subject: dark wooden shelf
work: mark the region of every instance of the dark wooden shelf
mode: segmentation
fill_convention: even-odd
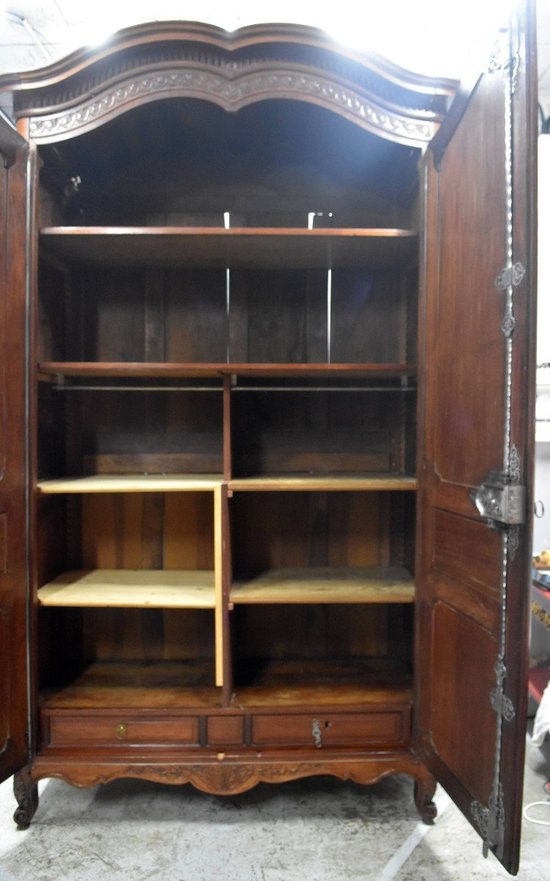
[[[221,702],[220,691],[213,686],[214,674],[214,663],[206,661],[168,662],[159,661],[151,663],[130,662],[92,663],[73,682],[57,687],[53,685],[41,692],[41,706],[53,709],[94,709],[147,708],[156,709],[218,706]]]
[[[408,363],[224,363],[120,362],[61,362],[39,362],[38,367],[38,378],[45,380],[55,377],[64,377],[85,378],[89,377],[104,378],[126,377],[131,378],[205,378],[231,375],[255,377],[320,378],[353,378],[376,379],[414,376],[416,372],[416,365]]]
[[[416,256],[417,234],[411,230],[378,228],[368,229],[243,228],[223,229],[215,227],[111,227],[107,226],[77,227],[44,227],[41,232],[41,246],[54,255],[72,264],[115,266],[182,266],[226,269],[283,268],[287,269],[371,267],[376,268],[405,262]]]
[[[252,663],[238,681],[232,707],[322,706],[380,706],[386,704],[411,706],[410,678],[402,664],[385,659],[332,661],[312,660],[261,662],[255,671]],[[195,707],[215,707],[221,704],[219,691],[212,684],[213,664],[206,662],[156,662],[147,664],[138,662],[94,662],[73,682],[59,687],[51,686],[41,693],[41,707],[53,710],[99,709],[104,711],[126,709],[185,709]]]
[[[410,676],[403,663],[387,658],[320,660],[313,659],[293,660],[264,660],[243,664],[236,673],[234,702],[241,707],[284,706],[351,706],[356,705],[371,706],[387,704],[410,706],[412,699]]]

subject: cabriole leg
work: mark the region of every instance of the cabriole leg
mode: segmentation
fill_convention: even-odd
[[[29,826],[38,806],[38,786],[36,782],[32,780],[29,769],[25,768],[14,775],[14,793],[18,806],[14,814],[14,821],[19,829],[27,829]]]
[[[437,813],[437,808],[433,800],[436,787],[436,780],[432,775],[427,772],[421,777],[416,778],[414,788],[414,797],[417,810],[423,822],[427,824],[432,824],[436,817]]]

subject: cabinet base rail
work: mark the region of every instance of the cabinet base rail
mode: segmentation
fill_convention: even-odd
[[[202,792],[215,795],[238,795],[251,789],[259,783],[281,783],[308,777],[327,775],[360,784],[373,784],[390,774],[405,774],[414,779],[414,801],[421,819],[428,824],[434,821],[437,811],[433,798],[437,781],[411,752],[377,754],[359,753],[352,757],[348,754],[334,754],[325,758],[311,757],[298,752],[270,757],[264,754],[249,756],[220,752],[185,760],[175,758],[159,761],[151,760],[150,756],[114,757],[92,762],[85,762],[78,758],[38,757],[32,766],[24,768],[14,776],[14,792],[18,805],[13,818],[20,829],[28,828],[38,807],[38,780],[55,777],[78,787],[96,786],[122,778],[142,779],[152,782],[177,785],[190,783]]]

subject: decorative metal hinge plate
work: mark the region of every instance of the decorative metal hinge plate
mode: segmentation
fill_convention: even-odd
[[[502,687],[497,687],[491,691],[490,699],[493,710],[506,721],[512,721],[516,715],[513,703],[504,693]]]
[[[483,853],[486,858],[489,848],[495,848],[497,857],[501,858],[503,850],[503,839],[505,824],[504,802],[502,788],[500,784],[494,787],[489,798],[489,803],[487,807],[475,800],[471,805],[471,813],[483,839]]]
[[[525,486],[509,483],[509,477],[501,472],[491,472],[484,482],[475,490],[470,495],[481,516],[496,525],[516,525],[525,523],[525,504],[526,490]]]
[[[519,261],[508,267],[504,267],[495,280],[495,287],[499,290],[507,290],[507,288],[511,286],[516,287],[520,285],[525,276],[526,270],[522,263]]]
[[[518,48],[513,48],[510,44],[510,35],[508,30],[504,30],[499,35],[495,43],[488,62],[486,69],[488,73],[493,73],[500,72],[503,77],[509,81],[511,94],[515,93],[517,85],[518,72],[520,64],[520,54]]]

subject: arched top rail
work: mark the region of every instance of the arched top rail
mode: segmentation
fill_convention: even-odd
[[[413,74],[374,54],[358,52],[340,44],[318,29],[295,25],[255,25],[230,33],[209,24],[180,22],[157,22],[123,29],[101,47],[82,49],[43,69],[0,77],[0,91],[13,91],[15,118],[29,120],[29,136],[38,143],[56,142],[82,134],[135,107],[164,98],[191,97],[210,101],[231,112],[253,103],[276,98],[309,102],[336,113],[362,128],[396,142],[420,146],[432,140],[457,86],[455,82]]]

